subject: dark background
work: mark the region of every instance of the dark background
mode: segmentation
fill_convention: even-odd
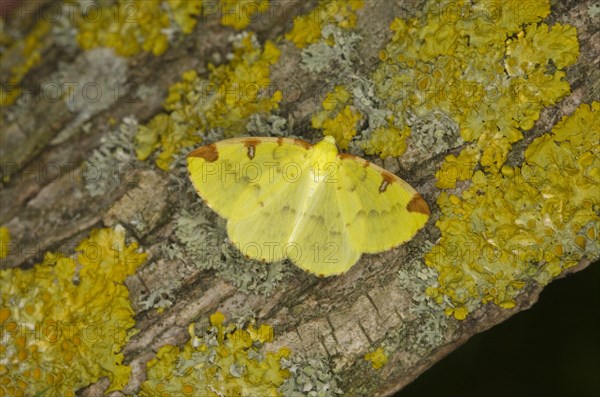
[[[600,396],[600,260],[582,271],[552,282],[543,290],[538,301],[531,309],[518,313],[503,323],[481,334],[476,335],[465,344],[424,373],[414,382],[393,397],[440,396],[575,396]]]

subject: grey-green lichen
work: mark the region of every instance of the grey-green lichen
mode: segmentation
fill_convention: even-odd
[[[106,110],[115,104],[119,99],[127,93],[126,81],[128,72],[128,67],[125,59],[116,55],[112,49],[98,48],[83,53],[72,63],[59,62],[59,70],[55,75],[57,82],[52,78],[43,85],[43,90],[47,95],[62,94],[62,98],[70,112],[76,114],[75,118],[61,130],[59,134],[51,141],[53,145],[60,144],[79,132],[80,126],[102,111]]]
[[[434,111],[420,116],[415,114],[407,114],[406,119],[407,125],[411,128],[412,132],[408,140],[407,157],[421,159],[429,158],[449,151],[462,146],[465,143],[460,135],[458,124],[443,112]]]
[[[85,163],[83,175],[86,189],[92,196],[104,195],[110,192],[122,184],[127,182],[128,178],[135,169],[138,162],[135,156],[135,150],[133,144],[133,138],[137,130],[138,122],[134,116],[130,116],[124,118],[118,128],[104,135],[101,139],[101,143],[93,152]]]
[[[391,334],[391,338],[383,342],[382,346],[387,350],[396,350],[393,346],[401,345],[403,349],[414,352],[422,356],[426,355],[433,347],[439,346],[449,325],[449,320],[439,308],[438,304],[429,296],[425,292],[428,287],[437,282],[437,273],[432,269],[424,265],[423,260],[417,259],[410,262],[398,271],[397,278],[399,288],[410,291],[412,303],[408,311],[412,318],[411,323],[418,322],[418,327],[409,326],[403,327],[396,332]],[[423,253],[415,257],[421,258],[430,247],[430,242],[423,245]],[[417,329],[418,333],[407,331]]]
[[[290,376],[278,390],[286,397],[334,397],[345,392],[339,387],[340,377],[333,373],[329,360],[322,357],[312,357],[308,358],[298,354],[293,354],[288,358],[282,358],[281,363],[282,367],[290,371]]]
[[[218,276],[233,283],[241,292],[269,295],[276,285],[293,272],[293,267],[284,261],[267,263],[246,259],[239,250],[228,241],[225,228],[225,221],[203,204],[199,202],[188,210],[184,210],[176,217],[174,225],[175,236],[179,242],[165,247],[165,253],[172,259],[176,257],[202,270],[215,270]]]
[[[266,117],[260,114],[252,114],[246,126],[246,130],[250,135],[265,136],[275,136],[280,137],[289,136],[289,128],[288,120],[280,116],[273,114],[266,115]]]
[[[352,71],[352,66],[357,59],[356,45],[361,41],[362,37],[357,34],[330,24],[325,26],[322,30],[321,35],[321,40],[307,47],[302,51],[301,56],[302,61],[299,67],[313,73],[321,73],[326,71],[345,72]],[[341,73],[341,75],[347,75],[347,73]]]
[[[587,11],[588,15],[592,18],[595,18],[599,16],[600,14],[600,3],[595,3],[597,4],[590,4],[588,7]]]
[[[69,54],[76,54],[79,50],[79,46],[77,42],[77,29],[74,25],[74,12],[79,12],[79,10],[74,10],[73,7],[76,3],[88,9],[94,9],[93,1],[87,0],[79,0],[76,2],[68,4],[66,2],[60,5],[60,12],[56,12],[51,30],[51,32],[54,44],[60,47],[64,51]]]
[[[407,343],[411,346],[409,350],[418,351],[427,351],[433,346],[439,346],[443,339],[448,326],[448,318],[440,311],[439,306],[434,300],[425,293],[426,288],[437,281],[437,273],[432,269],[426,266],[419,260],[416,260],[403,267],[398,272],[398,280],[399,288],[407,288],[414,292],[411,297],[412,299],[412,304],[409,309],[409,313],[415,316],[419,324],[418,328],[419,332],[402,339],[403,343]]]
[[[170,280],[169,285],[164,287],[160,287],[156,289],[151,292],[147,296],[143,296],[138,302],[139,307],[142,311],[152,309],[152,308],[160,310],[169,308],[175,303],[174,292],[181,287],[181,283],[177,280]]]

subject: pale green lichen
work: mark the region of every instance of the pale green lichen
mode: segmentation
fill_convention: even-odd
[[[172,306],[175,302],[173,295],[174,291],[181,287],[180,281],[175,280],[170,282],[168,287],[160,287],[152,291],[146,296],[141,299],[138,303],[140,310],[144,310],[155,309],[160,312]]]
[[[58,80],[64,89],[62,98],[70,112],[76,115],[72,121],[62,128],[60,132],[52,139],[51,144],[56,145],[63,143],[81,131],[82,125],[101,112],[107,110],[129,93],[126,83],[128,71],[126,59],[115,55],[114,50],[103,48],[97,48],[80,54],[74,61],[68,64],[59,63],[59,70],[50,78],[48,83],[50,87],[56,84],[53,80]],[[131,101],[134,98],[126,98]]]
[[[0,270],[1,293],[0,324],[2,328],[0,375],[0,394],[8,396],[31,396],[35,395],[54,396],[74,396],[77,390],[97,381],[102,377],[108,377],[111,383],[108,391],[120,389],[128,383],[130,368],[123,364],[124,355],[120,351],[132,334],[132,328],[135,323],[124,280],[145,261],[146,255],[138,252],[137,243],[126,244],[123,228],[114,229],[96,229],[77,246],[75,254],[71,258],[58,253],[46,253],[43,262],[35,265],[32,269],[23,270],[19,268]]]
[[[415,153],[422,157],[425,155],[428,157],[446,153],[450,150],[461,146],[464,142],[459,132],[458,125],[452,119],[442,112],[434,112],[419,116],[408,114],[406,116],[406,121],[411,130],[411,133],[408,139],[408,149],[413,151],[412,156],[414,159]]]
[[[414,352],[425,357],[430,350],[440,345],[448,328],[448,319],[439,309],[439,304],[435,300],[425,293],[428,287],[437,281],[438,274],[433,268],[425,266],[421,259],[414,259],[400,268],[397,275],[398,287],[411,292],[411,304],[408,310],[413,321],[418,323],[417,327],[406,325],[395,331],[381,344],[389,351],[397,350],[399,345],[406,350]],[[434,245],[426,241],[425,244],[419,246],[419,252],[414,258],[422,258]],[[419,333],[411,333],[410,329],[419,329]]]
[[[137,168],[133,139],[138,127],[138,121],[132,116],[125,117],[117,129],[109,132],[102,136],[100,145],[94,150],[85,163],[83,174],[86,189],[93,197],[101,195],[105,195],[123,184],[132,183],[132,176]]]
[[[290,136],[288,129],[288,120],[275,114],[270,114],[264,117],[260,114],[252,114],[246,126],[246,130],[250,135],[265,136],[275,136],[279,137]]]
[[[288,397],[333,397],[343,394],[343,390],[338,386],[341,381],[339,376],[333,373],[330,361],[322,357],[315,357],[307,358],[299,354],[295,354],[290,357],[281,359],[282,368],[287,369],[291,374],[279,388],[282,395]]]
[[[354,32],[339,28],[335,25],[327,25],[323,27],[321,40],[315,43],[310,45],[301,52],[302,62],[299,67],[312,73],[323,73],[327,71],[332,71],[339,75],[341,71],[348,72],[352,72],[352,67],[357,57],[357,52],[356,47],[362,38]]]
[[[250,324],[247,328],[241,328],[232,324],[224,325],[225,317],[219,311],[210,316],[210,326],[207,331],[195,329],[193,324],[189,326],[190,339],[183,348],[170,345],[163,346],[158,351],[156,357],[147,363],[147,379],[142,385],[140,396],[214,396],[280,396],[278,389],[290,375],[289,371],[282,367],[281,361],[290,356],[291,352],[286,348],[281,348],[275,352],[265,352],[264,347],[273,339],[273,328],[264,324],[257,328]],[[204,334],[197,335],[198,331]]]
[[[171,86],[164,107],[167,113],[160,113],[147,124],[139,127],[136,137],[136,150],[139,160],[145,160],[156,150],[160,151],[155,164],[167,171],[177,153],[198,144],[209,131],[217,128],[222,129],[225,136],[232,136],[244,133],[244,128],[253,114],[267,113],[277,108],[282,96],[281,92],[266,93],[270,85],[270,66],[278,60],[281,51],[269,40],[261,47],[254,34],[244,34],[233,37],[233,53],[229,62],[219,66],[209,65],[209,77],[203,80],[193,69],[184,73],[182,81]]]
[[[551,131],[534,140],[525,151],[525,158],[521,166],[511,167],[504,165],[499,173],[479,171],[473,172],[471,185],[459,196],[442,192],[437,200],[443,214],[437,223],[442,235],[439,241],[426,256],[426,263],[436,269],[439,274],[436,286],[428,287],[427,294],[446,307],[446,314],[462,319],[481,304],[492,302],[504,308],[512,308],[521,289],[529,282],[548,283],[565,269],[575,265],[583,258],[595,259],[600,256],[600,241],[598,234],[600,227],[598,186],[600,182],[600,103],[595,102],[591,105],[583,104],[570,116],[564,118]]]
[[[587,11],[588,15],[592,18],[597,18],[600,14],[600,4],[590,4],[588,7]]]
[[[462,141],[457,122],[446,114],[446,108],[432,109],[427,113],[407,105],[412,96],[423,96],[419,92],[411,93],[415,89],[425,91],[431,90],[423,79],[418,85],[411,79],[402,79],[403,69],[415,67],[416,63],[401,64],[390,58],[387,50],[381,51],[380,56],[381,63],[369,80],[354,73],[356,60],[356,47],[362,38],[350,31],[327,25],[322,30],[323,39],[305,48],[302,53],[303,67],[309,71],[344,70],[340,77],[336,76],[338,86],[325,98],[328,102],[342,86],[351,96],[342,102],[349,105],[347,109],[328,109],[324,102],[322,110],[313,116],[313,128],[323,129],[324,135],[333,135],[344,143],[340,146],[360,155],[362,150],[367,154],[376,154],[383,158],[402,155],[410,143],[416,145],[411,152],[419,151],[423,155],[432,153],[439,154],[450,148],[458,147]],[[427,64],[418,72],[425,76],[433,67]],[[398,44],[392,39],[389,50],[397,51]],[[351,124],[356,120],[364,121],[358,126]],[[395,96],[389,95],[387,90],[393,90]],[[359,134],[358,127],[363,129]]]

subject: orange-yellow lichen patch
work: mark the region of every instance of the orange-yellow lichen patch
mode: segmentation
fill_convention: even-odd
[[[478,148],[474,146],[469,146],[460,152],[458,156],[451,155],[447,156],[444,162],[440,168],[436,173],[437,185],[440,188],[450,188],[455,187],[456,181],[462,181],[469,180],[473,175],[474,170],[478,163],[480,152]]]
[[[142,385],[141,396],[193,394],[212,397],[238,395],[243,396],[273,396],[280,395],[278,389],[291,374],[288,370],[281,367],[280,359],[289,357],[290,351],[284,347],[275,352],[265,352],[263,344],[272,340],[272,328],[266,325],[261,325],[258,330],[251,326],[246,329],[241,329],[232,324],[224,325],[225,319],[222,313],[216,312],[210,316],[211,326],[203,336],[196,336],[193,323],[189,328],[190,340],[182,349],[175,346],[167,345],[160,348],[155,358],[148,362],[147,380]]]
[[[269,0],[221,0],[220,3],[221,7],[220,8],[222,15],[221,20],[221,24],[225,26],[230,26],[238,30],[246,28],[256,17],[268,10],[269,6]]]
[[[356,11],[364,7],[364,0],[320,0],[317,6],[308,14],[299,16],[294,18],[294,26],[284,37],[293,43],[299,48],[304,48],[310,44],[318,42],[321,38],[321,32],[323,27],[329,24],[333,24],[343,29],[352,29],[356,24],[357,17]]]
[[[468,157],[475,160],[487,170],[497,172],[505,162],[511,145],[522,138],[521,130],[531,128],[543,107],[553,104],[569,93],[569,87],[562,69],[576,62],[579,52],[575,28],[567,25],[536,25],[549,14],[550,4],[548,0],[538,2],[525,13],[522,3],[516,2],[493,3],[483,0],[464,2],[431,0],[427,2],[422,17],[409,19],[396,18],[391,25],[394,36],[380,55],[381,62],[373,74],[377,97],[382,99],[382,105],[395,114],[394,125],[402,129],[410,116],[425,116],[440,112],[456,123],[463,139],[470,143]],[[454,180],[440,180],[438,187],[454,187]],[[369,151],[376,152],[377,146]],[[367,151],[370,143],[367,139]]]
[[[383,367],[388,361],[388,357],[383,348],[381,346],[375,350],[364,355],[364,359],[370,362],[373,369],[379,369]]]
[[[525,160],[520,167],[503,166],[500,173],[477,171],[473,174],[471,186],[458,196],[442,192],[437,201],[443,214],[437,223],[442,233],[441,239],[426,256],[426,263],[438,271],[438,286],[427,288],[427,294],[441,304],[446,296],[453,306],[445,308],[447,314],[462,319],[481,303],[492,302],[504,308],[515,307],[515,298],[527,282],[548,283],[565,269],[576,264],[584,257],[594,259],[600,257],[600,243],[595,232],[600,225],[600,196],[597,191],[600,181],[600,103],[595,102],[591,105],[583,104],[570,116],[564,118],[551,131],[534,140],[525,151]]]
[[[0,60],[1,62],[5,56],[8,56],[23,60],[16,65],[11,67],[9,81],[3,81],[0,87],[0,106],[7,106],[13,104],[22,92],[20,85],[23,79],[28,72],[36,66],[40,64],[42,51],[45,44],[44,38],[49,32],[53,25],[47,20],[43,19],[37,22],[29,34],[23,40],[16,40],[3,52],[3,56]]]
[[[372,132],[370,137],[363,141],[361,144],[367,154],[377,154],[382,158],[399,156],[404,153],[407,147],[406,139],[410,136],[410,129],[407,125],[402,129],[396,127],[393,123],[389,122],[387,127],[379,127]]]
[[[166,0],[165,2],[140,0],[119,0],[101,7],[81,7],[79,3],[75,2],[80,9],[76,15],[75,24],[78,31],[77,40],[82,49],[89,49],[97,47],[113,47],[119,55],[131,56],[144,51],[159,55],[165,52],[168,47],[168,40],[167,31],[179,29],[186,34],[191,33],[202,10],[202,0]],[[88,8],[94,12],[85,13]]]
[[[323,129],[323,135],[333,136],[340,148],[347,149],[350,141],[356,134],[357,123],[362,119],[362,115],[350,104],[351,96],[349,92],[343,86],[336,86],[333,91],[327,94],[322,104],[323,109],[312,116],[312,128]]]
[[[7,227],[0,227],[0,260],[4,259],[8,255],[9,251],[10,242],[11,240],[9,231]]]
[[[124,281],[145,259],[145,254],[139,253],[137,243],[126,245],[123,230],[100,229],[91,231],[90,237],[79,244],[73,257],[47,252],[43,262],[28,270],[10,269],[0,271],[2,305],[0,309],[2,366],[6,381],[0,385],[4,395],[33,395],[56,396],[74,395],[75,391],[92,383],[103,377],[108,377],[111,383],[109,390],[121,389],[128,381],[130,368],[122,363],[124,357],[120,350],[128,339],[134,324],[133,313]]]
[[[282,99],[280,91],[270,92],[270,66],[279,60],[280,51],[272,42],[267,41],[262,49],[253,34],[246,34],[234,43],[234,50],[230,62],[219,66],[209,65],[209,75],[207,79],[203,79],[193,70],[185,72],[181,81],[171,86],[164,107],[167,113],[161,113],[153,118],[147,125],[139,127],[136,137],[136,151],[139,159],[144,160],[157,150],[161,150],[155,163],[161,168],[167,170],[176,154],[181,150],[199,143],[202,139],[202,135],[215,128],[221,128],[227,136],[242,134],[248,121],[253,114],[267,113],[278,107],[278,103]]]

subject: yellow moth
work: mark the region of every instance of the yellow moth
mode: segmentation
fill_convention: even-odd
[[[266,137],[237,138],[225,140],[197,148],[188,155],[187,160],[191,180],[196,190],[209,207],[227,220],[227,233],[232,243],[247,257],[268,262],[288,259],[300,267],[321,277],[344,273],[357,262],[362,253],[375,253],[385,251],[411,239],[429,218],[429,207],[418,192],[400,178],[362,158],[338,152],[334,137],[327,136],[316,145],[297,139]]]

